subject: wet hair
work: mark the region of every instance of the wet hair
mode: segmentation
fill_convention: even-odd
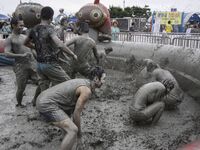
[[[104,69],[103,68],[99,66],[94,66],[96,67],[91,68],[89,76],[89,79],[92,80],[97,76],[100,80],[101,78],[103,73],[105,73]]]
[[[60,13],[63,13],[64,11],[63,7],[62,9],[61,7],[59,10]]]
[[[171,21],[168,21],[168,24],[171,24]]]
[[[174,82],[173,81],[169,79],[164,79],[166,80],[162,80],[161,82],[165,87],[170,89],[171,91],[174,87]]]
[[[79,23],[79,27],[78,31],[80,34],[83,33],[88,33],[89,31],[89,26],[87,22],[81,22]]]
[[[54,14],[54,11],[51,7],[47,6],[45,7],[43,7],[41,11],[41,19],[46,20],[52,19]]]
[[[10,24],[12,29],[13,29],[13,25],[17,25],[19,21],[23,21],[22,16],[20,15],[18,16],[13,16],[11,19],[11,20]]]
[[[67,21],[67,17],[62,17],[62,19],[60,21],[60,25],[64,25],[65,21]]]
[[[108,48],[104,48],[106,54],[108,54],[113,51],[113,48],[111,47],[106,47]]]
[[[148,73],[149,71],[153,71],[155,69],[159,67],[158,64],[153,61],[149,61],[149,63],[148,61],[146,65],[147,69]]]

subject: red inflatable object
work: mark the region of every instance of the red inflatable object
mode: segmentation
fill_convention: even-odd
[[[95,0],[94,3],[89,3],[83,6],[76,14],[77,18],[81,21],[87,21],[91,27],[102,33],[106,34],[111,35],[111,29],[110,14],[108,10],[104,5],[99,2],[99,0]]]
[[[0,39],[0,53],[3,53],[4,51],[5,44],[5,40],[4,39]]]
[[[183,147],[178,149],[179,150],[200,150],[200,141],[197,141],[190,143],[184,146]]]

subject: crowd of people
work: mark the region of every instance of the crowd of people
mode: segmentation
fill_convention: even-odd
[[[66,134],[61,144],[61,150],[71,150],[76,141],[76,139],[81,137],[81,119],[80,115],[83,110],[84,106],[89,99],[91,94],[95,93],[95,89],[101,87],[105,81],[106,74],[103,68],[89,63],[89,57],[93,54],[96,60],[97,65],[102,61],[100,55],[104,56],[112,51],[112,48],[105,48],[105,54],[98,53],[95,41],[88,36],[89,26],[86,22],[80,22],[77,29],[76,29],[80,36],[74,38],[69,41],[65,41],[61,27],[60,26],[61,32],[56,32],[55,28],[51,24],[53,18],[54,12],[52,8],[47,6],[42,8],[41,13],[41,23],[32,28],[26,36],[22,34],[24,24],[22,18],[19,16],[14,16],[11,20],[10,24],[12,29],[12,33],[6,40],[5,53],[0,54],[6,57],[15,58],[14,72],[16,76],[17,86],[16,98],[17,102],[16,107],[25,108],[22,101],[24,91],[26,87],[27,81],[30,76],[35,76],[39,82],[32,102],[42,116],[50,123],[65,130]],[[166,107],[176,109],[182,100],[182,91],[178,85],[177,81],[169,71],[163,69],[157,64],[151,60],[144,60],[146,66],[137,80],[139,83],[139,88],[134,97],[132,105],[130,105],[130,118],[137,122],[147,122],[153,124],[158,121]],[[118,32],[117,26],[117,22],[113,22],[113,31]],[[77,73],[81,74],[83,78],[76,78]],[[144,81],[141,85],[140,81]]]

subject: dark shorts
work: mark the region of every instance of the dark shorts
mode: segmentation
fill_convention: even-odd
[[[52,64],[48,64],[38,63],[37,66],[37,70],[40,78],[39,85],[40,83],[40,87],[42,91],[47,89],[48,88],[49,88],[50,81],[52,84],[52,86],[56,85],[65,81],[70,80],[70,78],[61,67],[60,65],[56,63]]]
[[[51,111],[47,112],[40,112],[40,114],[46,119],[44,120],[51,123],[52,122],[59,122],[69,118],[69,117],[64,111],[60,110],[54,110],[56,111],[53,111],[49,112]]]

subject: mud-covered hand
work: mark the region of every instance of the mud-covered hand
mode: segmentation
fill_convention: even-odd
[[[24,53],[23,56],[24,57],[28,59],[32,58],[31,57],[31,53],[27,52],[28,53]]]
[[[75,60],[79,60],[78,59],[77,55],[73,55],[73,59]]]

